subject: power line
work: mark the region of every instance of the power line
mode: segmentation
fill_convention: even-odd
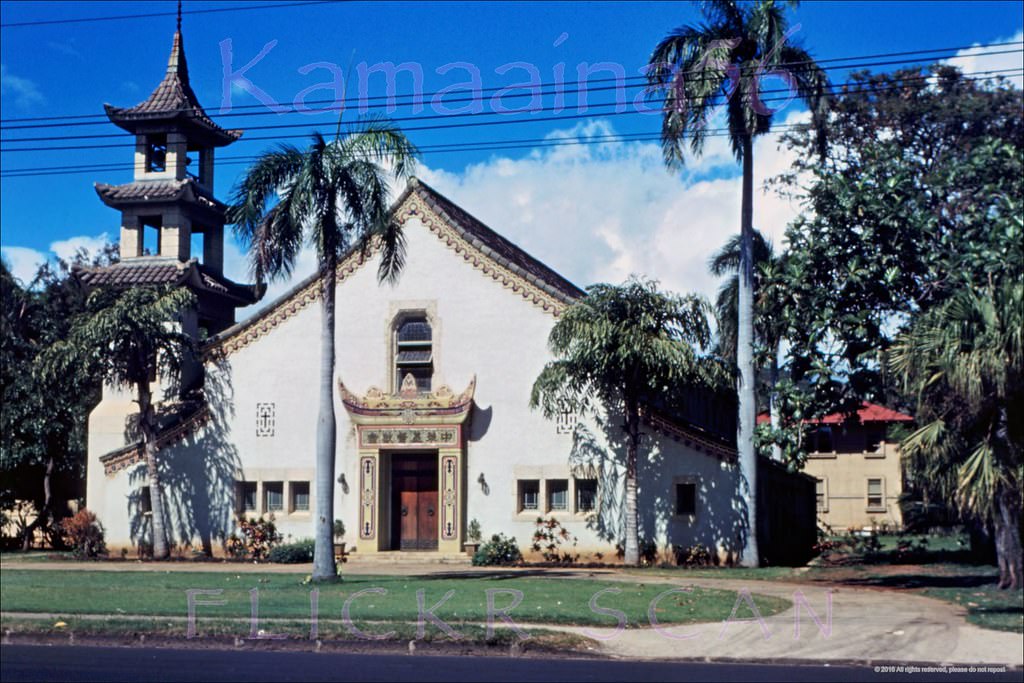
[[[551,92],[541,94],[577,94],[624,88],[649,87],[647,76],[632,76],[622,78],[612,77],[608,78],[542,83],[529,87],[556,88]],[[105,114],[75,115],[0,119],[0,124],[34,121],[75,121],[67,123],[56,123],[29,125],[0,125],[0,130],[91,125],[106,125],[108,120]],[[879,66],[945,59],[961,59],[1021,52],[1022,48],[996,51],[988,48],[1023,45],[1024,41],[1012,41],[985,46],[986,51],[973,53],[969,55],[936,55],[922,56],[914,60],[900,60],[870,63],[834,65],[823,70],[862,68],[866,66]],[[949,47],[842,57],[816,61],[817,65],[856,60],[866,60],[933,53],[955,52],[971,48],[974,46],[955,46]],[[363,98],[361,102],[388,100],[385,104],[366,107],[372,109],[415,105],[417,101],[443,94],[444,90],[397,96],[386,95]],[[283,115],[309,112],[293,108],[285,112],[270,110],[263,104],[235,105],[233,109],[258,109],[254,112],[235,111],[222,114],[207,114],[213,118],[264,115]],[[480,95],[493,94],[510,86],[495,86],[480,89]],[[322,104],[333,105],[337,103],[337,99],[305,101],[305,106]],[[447,104],[478,101],[481,97],[448,99]],[[807,65],[807,61],[779,63],[776,68]],[[614,86],[590,88],[588,84],[614,82]],[[502,95],[510,99],[527,96],[534,96],[534,93]],[[345,108],[336,106],[322,108],[317,111],[327,112]],[[407,97],[411,101],[392,104],[389,100]],[[569,91],[560,90],[567,85],[585,86]],[[683,72],[683,76],[700,74],[698,71]],[[191,108],[168,112],[192,112]],[[87,123],[79,119],[97,119]]]
[[[102,22],[176,16],[180,13],[176,12],[160,12],[125,15],[112,15],[108,16],[14,22],[0,24],[0,28],[18,28],[49,25]],[[268,9],[285,8],[326,4],[330,4],[335,0],[310,0],[287,3],[263,3],[255,5],[188,10],[181,10],[180,15],[191,15]]]
[[[585,119],[597,115],[604,117],[634,115],[644,113],[636,110],[597,113],[589,112],[535,118],[471,121],[467,123],[454,123],[404,127],[403,132],[443,130],[508,125]],[[69,151],[91,149],[121,149],[134,148],[134,143],[115,143],[111,144],[76,145],[63,145],[36,147],[0,148],[1,153]],[[504,115],[498,112],[466,112],[461,114],[400,117],[395,118],[391,121],[422,121],[434,119],[449,120],[455,118],[461,118]],[[275,141],[308,137],[310,132],[298,134],[255,136],[243,138],[242,142],[250,142],[271,140]],[[1024,68],[971,72],[964,76],[969,80],[988,80],[988,76],[971,76],[999,72],[1022,72]],[[791,99],[788,88],[765,89],[765,92],[784,92],[788,94],[761,98],[762,103],[774,102]],[[300,124],[279,124],[263,127],[259,129],[289,129],[311,125],[305,122]],[[888,86],[868,88],[861,90],[879,92],[901,88],[903,84],[892,84]],[[587,106],[594,109],[623,106],[622,102],[605,102]],[[554,107],[544,107],[515,113],[523,114],[553,111]],[[932,76],[919,76],[912,80],[926,80]],[[2,143],[20,142],[23,140],[2,140]],[[42,140],[61,140],[60,135]]]

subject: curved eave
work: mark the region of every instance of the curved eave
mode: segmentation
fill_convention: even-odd
[[[214,147],[226,146],[238,140],[245,132],[240,129],[224,129],[211,120],[205,113],[199,113],[190,109],[179,109],[164,111],[138,111],[134,108],[121,108],[108,104],[104,104],[105,113],[110,121],[127,132],[137,135],[140,127],[152,127],[154,124],[188,126],[195,127],[200,134],[205,136]]]

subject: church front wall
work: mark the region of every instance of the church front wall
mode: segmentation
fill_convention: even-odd
[[[458,539],[440,544],[442,552],[460,552],[468,521],[478,519],[485,538],[496,532],[514,536],[528,552],[538,516],[556,518],[577,540],[573,553],[612,560],[621,535],[622,449],[608,443],[621,440],[616,420],[602,426],[586,419],[575,434],[559,432],[557,423],[528,408],[531,385],[549,358],[546,339],[556,317],[481,272],[412,217],[406,224],[408,262],[397,285],[378,284],[375,259],[347,275],[338,285],[336,325],[336,373],[332,391],[337,429],[335,516],[346,522],[346,542],[360,554],[382,550],[381,537],[360,538],[360,455],[355,428],[339,398],[338,378],[357,396],[374,386],[393,392],[389,333],[398,312],[427,311],[434,327],[434,388],[445,383],[458,395],[476,378],[474,405],[460,449],[449,454],[460,458]],[[284,509],[275,512],[277,527],[292,540],[311,537],[316,506],[315,453],[319,376],[320,304],[315,300],[248,345],[207,366],[206,391],[215,410],[209,423],[194,438],[160,452],[209,488],[206,502],[193,480],[177,538],[204,529],[216,539],[231,531],[224,508],[236,499],[230,477],[257,483],[257,514],[264,510],[264,490],[281,485]],[[648,438],[639,473],[642,534],[662,546],[702,544],[726,554],[734,544],[735,475],[731,465],[666,437]],[[569,480],[571,496],[575,477],[601,480],[597,511],[587,514],[576,513],[571,499],[566,511],[519,510],[518,480]],[[99,476],[90,462],[89,505],[99,512],[113,546],[134,543],[125,503],[136,483],[125,472]],[[675,515],[675,484],[696,481],[700,494],[696,516]],[[309,483],[309,511],[290,511],[291,484]],[[90,454],[103,453],[124,443],[97,433],[90,436]],[[91,426],[102,417],[94,413]]]

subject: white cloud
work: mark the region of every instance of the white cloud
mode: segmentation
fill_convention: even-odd
[[[30,109],[45,102],[45,98],[39,90],[35,82],[29,79],[11,74],[6,65],[0,64],[0,94],[12,97],[15,105],[21,109]]]
[[[85,258],[90,260],[100,252],[110,241],[108,233],[103,233],[97,236],[78,236],[52,242],[47,252],[19,246],[4,245],[0,248],[3,258],[8,264],[13,275],[26,285],[32,281],[41,265],[56,258],[69,262],[81,251],[85,251]]]
[[[42,252],[29,248],[14,246],[1,246],[0,252],[4,261],[8,266],[12,275],[24,285],[28,285],[34,278],[39,268],[47,259],[47,255]]]
[[[77,236],[63,240],[55,241],[50,244],[50,251],[59,258],[68,262],[72,261],[79,252],[84,251],[86,260],[90,260],[98,254],[111,241],[108,233],[105,232],[97,236]]]
[[[990,47],[976,44],[971,48],[959,51],[956,58],[945,60],[946,63],[956,66],[966,73],[975,73],[985,71],[997,71],[1009,69],[1015,69],[1019,70],[1023,67],[1020,49],[1021,45],[1006,45],[998,47]],[[1024,41],[1024,29],[1019,29],[1012,37],[995,39],[992,43],[1004,43]],[[1019,74],[1007,78],[1017,89],[1024,89],[1024,76]],[[1005,53],[986,55],[980,53],[993,51]],[[991,74],[996,77],[1001,74]]]

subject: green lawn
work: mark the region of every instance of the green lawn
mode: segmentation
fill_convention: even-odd
[[[975,625],[996,630],[1024,633],[1024,590],[1011,591],[999,590],[994,584],[970,588],[960,587],[935,587],[922,589],[923,594],[961,605],[967,609],[967,620]]]
[[[0,587],[0,601],[5,612],[48,612],[66,616],[85,614],[186,616],[186,590],[224,590],[219,596],[200,596],[199,600],[226,599],[226,606],[197,606],[198,619],[248,618],[250,611],[250,589],[258,589],[260,617],[272,619],[309,619],[311,586],[303,584],[300,575],[173,572],[62,571],[6,569]],[[423,590],[427,609],[443,599],[449,590],[454,595],[433,613],[452,624],[487,620],[487,590],[522,591],[523,601],[509,613],[518,623],[541,623],[616,626],[616,618],[591,612],[589,602],[594,593],[613,587],[622,593],[601,595],[598,606],[624,611],[630,626],[646,625],[650,601],[671,587],[661,583],[617,582],[506,575],[456,577],[385,577],[346,575],[344,582],[319,587],[319,619],[341,619],[344,601],[363,589],[386,589],[386,594],[363,594],[351,602],[350,615],[355,624],[371,622],[415,622],[418,615],[417,590]],[[657,619],[665,623],[715,622],[728,618],[736,601],[736,592],[694,588],[692,593],[667,595],[657,606]],[[789,609],[790,601],[756,594],[754,602],[763,616]],[[494,596],[495,608],[508,607],[514,598],[507,593]],[[753,616],[742,603],[736,618]]]

